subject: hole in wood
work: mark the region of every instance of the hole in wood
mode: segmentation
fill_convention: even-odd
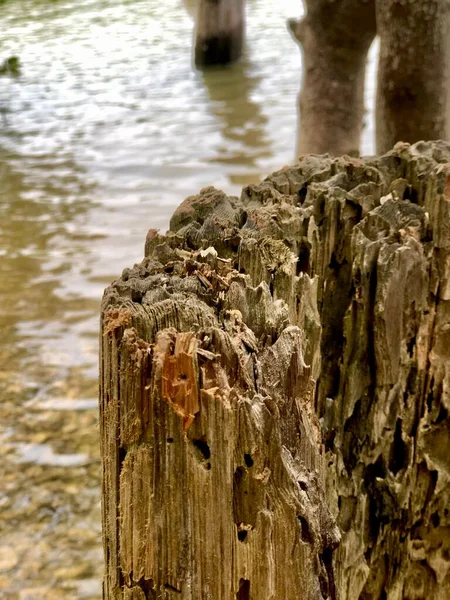
[[[369,565],[371,557],[372,553],[372,549],[370,547],[366,549],[364,553],[364,558]]]
[[[434,377],[432,377],[429,387],[430,391],[427,396],[426,402],[427,402],[428,411],[431,413],[434,402],[435,402],[433,390],[434,390]]]
[[[237,594],[236,595],[236,599],[239,600],[250,600],[250,581],[245,579],[241,579],[239,585],[239,590]]]
[[[320,217],[323,216],[325,208],[326,203],[324,195],[322,195],[321,197],[320,195],[318,202],[316,202],[316,207],[318,211]]]
[[[238,539],[240,542],[244,542],[246,539],[248,534],[247,530],[239,530],[237,534],[238,538]]]
[[[123,447],[119,447],[118,456],[118,460],[120,466],[124,461],[127,453],[127,450]]]
[[[194,439],[192,443],[193,443],[194,446],[198,451],[202,459],[206,461],[210,459],[211,455],[210,449],[208,443],[207,443],[205,438],[202,438],[198,439]]]
[[[392,447],[391,445],[389,464],[389,470],[395,475],[401,470],[408,466],[409,456],[408,448],[402,438],[402,419],[397,419],[396,427]]]
[[[165,590],[175,593],[180,594],[182,593],[181,590],[168,583],[167,582],[164,586]]]
[[[441,405],[439,411],[438,415],[434,421],[435,426],[436,425],[441,423],[447,419],[448,417],[448,412],[444,405]]]
[[[319,576],[319,584],[323,600],[328,600],[329,596],[328,591],[328,583],[327,579],[322,572]]]
[[[299,254],[296,266],[296,274],[298,275],[301,273],[309,273],[310,267],[310,256],[311,246],[307,241],[302,241],[301,246],[300,244]]]
[[[435,528],[439,527],[440,523],[440,518],[438,513],[436,512],[431,515],[431,522],[434,528]]]
[[[131,292],[131,298],[133,302],[137,303],[141,303],[143,296],[144,295],[141,290],[135,288],[133,289],[132,287]]]
[[[332,549],[329,547],[325,547],[323,553],[319,555],[320,561],[324,568],[325,573],[322,570],[322,577],[319,578],[320,586],[323,598],[326,600],[329,598],[334,599],[336,598],[336,591],[335,586],[333,569],[332,562]]]
[[[302,540],[306,543],[311,544],[313,540],[312,541],[312,536],[309,525],[307,521],[303,516],[300,515],[297,517],[300,525],[300,535]]]
[[[417,189],[410,185],[405,188],[405,190],[403,194],[403,198],[404,200],[408,200],[412,203],[414,204],[418,204],[418,194]]]
[[[136,584],[142,591],[144,595],[145,598],[152,598],[154,594],[154,580],[152,579],[146,579],[142,576],[141,578]]]
[[[171,444],[172,443],[174,442],[174,438],[170,437],[167,438],[167,443]]]
[[[304,185],[303,187],[298,190],[297,194],[299,201],[300,206],[302,206],[304,203],[306,199],[307,193],[307,185]]]
[[[249,468],[251,468],[253,466],[254,462],[250,454],[246,453],[245,452],[244,457],[245,465]]]
[[[410,357],[411,359],[414,355],[414,352],[416,344],[416,338],[414,335],[407,343],[407,348],[408,354]]]

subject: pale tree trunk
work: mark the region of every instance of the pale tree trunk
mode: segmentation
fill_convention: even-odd
[[[209,66],[230,64],[238,60],[241,56],[243,47],[245,31],[245,0],[198,0],[195,41],[194,61],[196,66],[200,68]]]
[[[299,100],[300,117],[299,126],[298,153],[329,153],[335,155],[359,153],[364,111],[364,88],[367,54],[376,32],[374,0],[337,0],[333,2],[326,0],[305,0],[307,14],[300,22],[290,21],[289,26],[295,38],[300,42],[303,53],[303,78]]]
[[[412,143],[421,140],[450,139],[450,2],[446,0],[414,0],[407,2],[387,0],[377,0],[377,28],[380,39],[380,51],[376,113],[376,130],[377,152],[384,152],[396,142],[401,141]]]
[[[187,12],[192,18],[196,18],[197,6],[197,0],[183,0],[183,3],[185,7]]]
[[[166,237],[150,230],[146,244],[146,258],[106,289],[102,307],[100,416],[103,466],[103,522],[106,565],[104,599],[316,600],[446,600],[450,595],[450,352],[450,147],[443,143],[402,145],[381,159],[363,160],[308,156],[243,192],[239,200],[209,187],[184,201],[174,214]]]

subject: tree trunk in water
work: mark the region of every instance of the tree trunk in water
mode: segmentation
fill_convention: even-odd
[[[303,51],[303,80],[299,97],[300,116],[298,150],[298,154],[317,153],[330,153],[334,155],[349,154],[357,154],[359,150],[361,133],[363,127],[365,70],[368,51],[376,33],[375,12],[374,0],[340,0],[333,2],[326,0],[306,0],[307,14],[300,22],[291,20],[288,24],[294,36],[301,44]]]
[[[401,141],[412,143],[424,139],[450,139],[450,3],[446,0],[417,0],[406,2],[387,0],[376,0],[377,8],[377,25],[380,38],[380,50],[376,114],[376,129],[377,149],[379,153],[384,152],[396,142]]]
[[[245,188],[239,200],[209,187],[182,202],[165,237],[151,230],[146,241],[146,258],[106,289],[102,307],[100,418],[103,466],[103,520],[106,567],[103,598],[214,600],[318,600],[447,599],[450,593],[450,420],[450,147],[443,143],[402,145],[379,159],[307,157],[267,178],[262,184]]]
[[[196,28],[195,53],[195,65],[200,68],[208,66],[225,65],[235,62],[241,57],[245,31],[245,0],[198,0],[198,6]]]

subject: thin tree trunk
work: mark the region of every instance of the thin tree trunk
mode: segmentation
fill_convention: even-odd
[[[376,129],[377,151],[383,153],[396,142],[401,141],[413,143],[419,140],[442,139],[450,139],[450,3],[446,0],[415,0],[408,2],[385,0],[377,0],[377,26],[380,39],[380,50],[376,114]]]
[[[195,47],[195,64],[198,68],[209,66],[230,64],[238,60],[241,56],[243,47],[245,31],[245,0],[198,0]]]
[[[399,146],[385,157],[365,161],[312,156],[271,176],[260,185],[244,188],[240,201],[210,187],[184,201],[174,214],[166,237],[150,230],[146,243],[146,258],[106,290],[102,308],[100,417],[103,466],[103,520],[106,566],[103,597],[108,600],[165,598],[227,600],[299,600],[384,600],[444,600],[450,596],[450,420],[450,169],[450,146],[441,143]]]
[[[317,153],[330,153],[335,155],[350,154],[358,154],[363,123],[364,109],[364,93],[365,71],[368,51],[376,33],[375,12],[374,0],[338,0],[334,2],[327,0],[306,0],[307,15],[299,22],[289,21],[289,26],[295,38],[300,42],[303,52],[303,78],[299,100],[299,129],[298,154]]]

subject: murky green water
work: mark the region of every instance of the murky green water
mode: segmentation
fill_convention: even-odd
[[[97,415],[97,335],[99,303],[104,287],[126,267],[140,260],[148,227],[165,228],[173,209],[188,195],[211,183],[234,194],[240,187],[293,160],[296,134],[296,98],[301,74],[300,53],[286,31],[285,19],[300,14],[300,0],[248,0],[248,42],[244,61],[230,69],[200,74],[191,68],[192,17],[194,1],[119,0],[7,0],[0,3],[0,60],[18,54],[23,67],[20,78],[0,77],[0,571],[0,597],[8,599],[99,598],[102,568]],[[370,150],[370,129],[364,140],[364,150]]]

